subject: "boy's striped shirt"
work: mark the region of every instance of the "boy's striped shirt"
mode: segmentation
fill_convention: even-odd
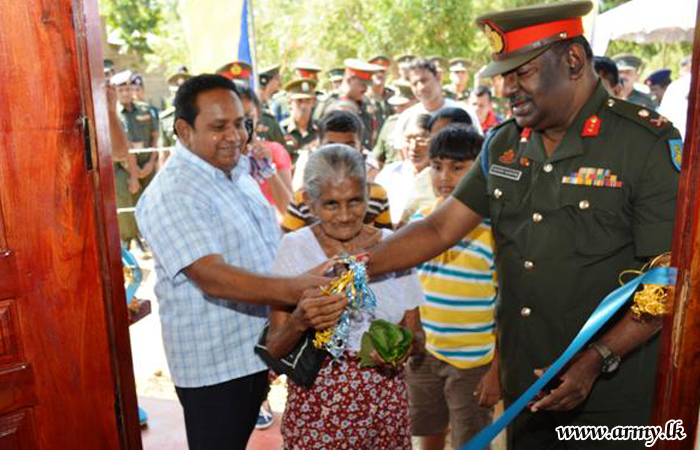
[[[493,247],[494,247],[490,224],[487,220],[481,223],[468,235],[450,249],[418,267],[418,272],[426,300],[424,305],[420,307],[422,324],[426,334],[426,348],[434,356],[459,368],[470,368],[485,365],[492,360],[495,347],[495,322],[494,313],[496,298],[496,288]],[[419,220],[430,214],[437,206],[437,202],[432,206],[420,211],[413,216],[412,220]]]

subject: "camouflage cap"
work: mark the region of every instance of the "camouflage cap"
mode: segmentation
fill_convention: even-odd
[[[621,53],[623,54],[618,54],[612,57],[612,60],[616,63],[618,70],[630,70],[639,71],[643,65],[643,61],[638,57],[630,53]]]
[[[458,58],[454,58],[449,61],[449,67],[450,71],[467,71],[468,69],[469,61],[467,58],[459,57]]]
[[[437,55],[433,55],[426,58],[427,60],[431,62],[438,68],[444,71],[449,68],[449,63],[447,59],[445,57]]]
[[[407,64],[418,58],[414,55],[410,54],[402,54],[404,55],[396,56],[395,60],[397,64]]]
[[[290,99],[305,99],[316,98],[315,88],[317,84],[317,80],[310,78],[303,78],[301,79],[296,79],[289,82],[284,86],[284,89],[287,93]]]
[[[406,81],[402,80],[397,80],[393,82],[393,87],[396,93],[392,96],[386,101],[392,106],[400,106],[410,102],[415,99],[410,83]]]
[[[553,43],[583,35],[584,31],[581,17],[585,15],[594,7],[590,0],[573,0],[542,5],[538,5],[485,14],[477,18],[477,23],[487,35],[491,44],[492,56],[492,61],[483,72],[483,76],[489,77],[511,71],[540,55]]]
[[[182,72],[180,71],[176,73],[169,76],[167,80],[167,83],[172,86],[177,86],[181,85],[185,81],[190,78],[192,78],[192,75],[186,72]]]
[[[280,69],[280,64],[276,64],[271,66],[268,66],[260,70],[258,74],[258,81],[261,86],[265,86],[275,77],[279,75]]]
[[[381,66],[387,69],[392,66],[391,65],[392,61],[390,60],[392,59],[387,56],[383,55],[372,56],[368,61],[369,63]]]
[[[332,68],[327,71],[328,77],[330,81],[338,81],[342,80],[344,75],[345,69],[344,67],[334,67],[336,68]]]

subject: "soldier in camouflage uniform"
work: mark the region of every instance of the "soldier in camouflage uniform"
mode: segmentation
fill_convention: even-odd
[[[315,111],[315,118],[317,121],[321,119],[325,113],[331,109],[335,103],[342,102],[352,102],[357,108],[357,112],[361,119],[365,128],[364,130],[362,143],[364,148],[371,148],[375,137],[375,130],[377,130],[376,118],[374,113],[374,109],[371,103],[365,96],[366,93],[372,81],[372,77],[374,73],[384,70],[383,66],[379,66],[355,59],[347,59],[345,62],[345,71],[342,83],[338,92],[330,95]]]
[[[297,160],[301,151],[305,151],[317,145],[317,130],[313,119],[312,110],[315,99],[315,94],[316,80],[312,79],[298,79],[285,84],[284,89],[288,96],[288,101],[290,108],[290,116],[282,121],[281,125],[282,131],[293,162]]]
[[[469,95],[468,82],[469,84],[468,61],[464,58],[454,58],[449,62],[450,84],[444,87],[443,90],[445,97],[458,101],[468,101]]]

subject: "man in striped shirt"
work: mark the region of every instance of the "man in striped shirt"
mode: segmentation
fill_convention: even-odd
[[[362,123],[357,115],[348,111],[336,110],[327,114],[322,119],[319,126],[320,145],[335,144],[345,144],[362,152]],[[389,202],[386,190],[376,183],[368,182],[369,200],[364,223],[371,224],[377,228],[392,228],[392,224],[389,209]],[[288,206],[287,211],[282,220],[281,226],[284,232],[291,232],[312,224],[315,220],[306,202],[304,190],[299,188],[295,193]],[[304,170],[298,164],[296,170]]]
[[[426,353],[420,358],[414,356],[409,362],[407,376],[410,394],[413,434],[421,437],[421,450],[444,449],[446,432],[451,429],[452,446],[459,448],[490,421],[490,409],[500,397],[496,348],[494,309],[496,296],[493,245],[493,239],[488,221],[484,221],[452,248],[419,266],[418,272],[425,295],[425,304],[420,308],[421,319],[426,336]],[[478,155],[483,139],[474,128],[461,125],[452,125],[431,138],[429,150],[432,186],[438,199],[435,204],[414,214],[413,220],[419,220],[430,214],[452,191]]]

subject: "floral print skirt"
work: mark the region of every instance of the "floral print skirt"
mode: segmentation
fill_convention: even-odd
[[[282,433],[285,450],[332,450],[341,449],[364,450],[411,450],[411,442],[408,394],[403,371],[392,374],[381,373],[373,368],[359,368],[359,359],[347,352],[340,360],[334,363],[330,357],[325,362],[313,386],[307,389],[290,381],[288,385],[288,399],[282,422]]]

